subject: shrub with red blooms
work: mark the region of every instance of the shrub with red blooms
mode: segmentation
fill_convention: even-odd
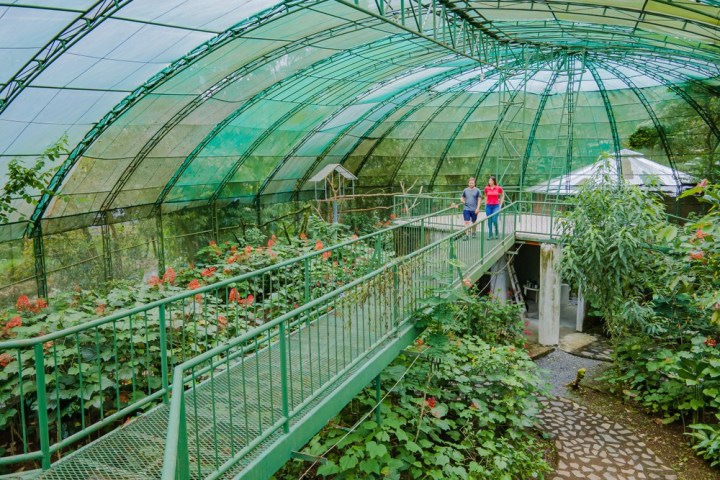
[[[152,287],[161,285],[162,283],[161,279],[156,275],[152,275],[147,281],[148,285]]]
[[[29,310],[31,306],[30,298],[26,295],[20,295],[17,300],[16,305],[16,309],[20,312]]]
[[[327,251],[325,252],[321,255],[323,259],[324,260],[326,261],[331,257],[332,253],[331,251]]]
[[[188,289],[193,290],[200,288],[201,285],[198,279],[193,279],[187,286]]]
[[[710,347],[715,347],[717,344],[717,340],[712,338],[707,338],[707,340],[705,342],[706,345]]]
[[[174,284],[174,283],[176,279],[176,273],[172,267],[168,267],[165,272],[162,278],[163,283]]]
[[[315,250],[322,250],[324,247],[323,242],[319,240],[318,240],[315,245]]]
[[[10,363],[15,360],[11,355],[7,353],[2,353],[4,354],[0,354],[0,366],[5,367]]]
[[[426,401],[428,407],[432,409],[433,407],[434,409],[437,403],[435,398],[433,397],[428,397]]]
[[[201,272],[201,276],[205,277],[209,277],[212,276],[217,269],[217,268],[212,266],[206,268]]]
[[[228,300],[230,302],[235,302],[239,300],[240,300],[240,296],[236,288],[232,288],[229,293]]]

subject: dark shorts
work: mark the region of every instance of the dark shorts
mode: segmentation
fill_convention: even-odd
[[[472,221],[473,223],[477,221],[477,215],[475,211],[469,210],[463,210],[463,217],[465,221]]]

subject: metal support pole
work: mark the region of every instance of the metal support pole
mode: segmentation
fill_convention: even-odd
[[[156,215],[156,226],[158,242],[158,271],[161,275],[164,273],[166,268],[165,259],[164,236],[162,216],[161,212],[161,208],[159,208]]]
[[[113,272],[112,251],[111,253],[112,245],[110,235],[109,226],[106,218],[104,223],[101,226],[101,232],[103,252],[103,268],[105,281],[107,282],[113,280]]]
[[[35,266],[35,272],[38,296],[40,298],[47,298],[48,291],[47,278],[44,249],[44,241],[42,233],[41,226],[38,224],[34,230],[32,235]]]
[[[218,218],[217,205],[217,201],[213,201],[211,208],[211,226],[213,238],[214,241],[217,242],[219,241],[219,229]]]
[[[289,416],[288,372],[287,365],[287,344],[285,323],[281,323],[279,326],[279,342],[280,364],[280,372],[282,412],[284,418],[283,427],[284,434],[288,434],[290,429],[289,424],[290,419]]]

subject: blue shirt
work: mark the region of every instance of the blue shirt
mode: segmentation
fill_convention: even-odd
[[[481,193],[478,188],[475,187],[471,189],[469,188],[464,188],[462,195],[465,199],[465,203],[464,210],[475,211],[478,207],[479,200]]]

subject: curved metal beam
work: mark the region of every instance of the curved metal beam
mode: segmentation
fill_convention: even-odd
[[[208,88],[198,95],[177,112],[161,127],[153,135],[130,162],[123,172],[106,197],[96,216],[95,223],[104,223],[104,217],[107,212],[112,209],[112,205],[135,171],[160,142],[179,124],[196,110],[236,81],[267,64],[291,52],[306,48],[309,42],[320,41],[340,35],[346,31],[356,29],[357,24],[344,24],[295,41],[254,59],[226,76]]]
[[[521,163],[520,186],[521,191],[522,191],[528,163],[531,153],[533,144],[535,139],[535,135],[551,91],[566,60],[564,57],[555,69],[553,69],[553,73],[546,86],[542,94],[529,134],[525,152]]]
[[[526,82],[522,84],[518,84],[518,88],[513,91],[505,107],[497,119],[481,153],[478,165],[475,172],[474,177],[479,178],[483,166],[491,145],[501,126],[515,99],[525,85],[541,68],[537,68],[528,78]]]
[[[402,91],[386,100],[364,114],[337,135],[325,148],[302,177],[297,181],[296,186],[293,192],[293,198],[297,199],[303,185],[305,185],[317,167],[348,132],[371,115],[383,108],[389,103],[393,103],[396,105],[387,111],[370,126],[362,135],[358,135],[355,144],[348,151],[353,152],[357,147],[368,134],[377,127],[378,124],[383,122],[399,109],[405,107],[407,103],[413,100],[422,94],[426,93],[426,89],[431,87],[436,84],[446,81],[448,77],[464,73],[463,69],[457,69],[438,80],[436,77],[432,77],[411,87],[415,91],[400,101],[394,100],[408,91]],[[467,70],[477,69],[473,67]]]
[[[309,3],[313,4],[322,3],[323,0],[292,0],[276,5],[245,20],[231,27],[222,33],[200,45],[156,74],[126,97],[100,120],[85,136],[72,151],[66,160],[52,178],[47,188],[48,193],[42,195],[31,217],[25,232],[26,236],[31,236],[33,231],[38,225],[49,205],[50,201],[61,185],[67,175],[71,171],[78,159],[103,132],[141,99],[168,80],[195,62],[245,34],[280,18],[307,7]]]
[[[294,75],[275,84],[256,94],[240,108],[227,117],[210,132],[185,160],[165,187],[156,201],[154,207],[154,211],[160,206],[186,169],[203,149],[208,145],[213,138],[231,122],[248,109],[263,99],[270,93],[291,82],[301,78],[328,63],[338,62],[338,58],[347,57],[352,57],[355,52],[351,50],[342,52],[310,66]],[[212,196],[211,200],[215,199],[223,188],[254,150],[282,123],[304,106],[304,104],[299,104],[274,123],[270,128],[266,129],[263,133],[242,155],[234,164]],[[305,100],[306,103],[327,94],[327,91],[320,90],[313,96]],[[395,67],[393,63],[379,64],[378,69]],[[383,39],[382,42],[390,44],[395,43],[392,39]],[[447,61],[447,57],[443,57],[438,63]],[[423,55],[439,55],[436,53],[426,53]],[[342,83],[336,87],[342,89]],[[363,49],[368,47],[363,45]],[[413,54],[409,51],[408,55]]]
[[[0,91],[0,115],[20,95],[25,88],[63,54],[115,13],[134,0],[99,0],[65,27],[49,41],[11,77]],[[12,8],[22,8],[21,4]]]
[[[613,74],[625,83],[633,92],[638,98],[650,117],[657,132],[668,157],[668,161],[673,171],[673,176],[678,186],[682,185],[681,184],[674,157],[667,135],[662,124],[659,120],[647,99],[635,83],[620,71],[602,62],[603,68]]]
[[[708,126],[715,137],[720,141],[720,129],[714,122],[709,112],[680,86],[669,81],[665,78],[646,66],[631,62],[631,68],[656,81],[664,86],[681,98],[692,107]],[[702,88],[711,94],[718,94],[709,88],[709,86],[701,82],[691,83]]]
[[[290,150],[263,183],[256,194],[253,203],[257,202],[267,187],[282,168],[311,138],[350,106],[357,103],[360,99],[356,98],[342,106],[326,119],[311,130]],[[395,94],[391,97],[365,112],[352,122],[347,125],[342,131],[338,132],[333,140],[316,159],[307,171],[305,176],[309,177],[316,167],[329,152],[329,147],[336,145],[340,138],[357,124],[392,101],[393,103],[403,92]],[[430,77],[420,84],[411,87],[415,91],[400,104],[404,105],[424,92],[426,88],[430,88],[454,76],[462,73],[466,70],[476,69],[478,67],[474,66],[470,68],[463,67],[431,77]],[[293,192],[294,197],[298,192],[298,184]],[[364,95],[365,96],[370,95],[372,91]],[[399,103],[397,107],[394,111],[401,106]]]
[[[613,144],[613,150],[618,178],[620,182],[622,175],[622,168],[620,158],[621,144],[613,109],[603,82],[595,67],[592,62],[588,62],[586,65],[599,89],[600,94],[604,105],[607,118],[610,125]]]

